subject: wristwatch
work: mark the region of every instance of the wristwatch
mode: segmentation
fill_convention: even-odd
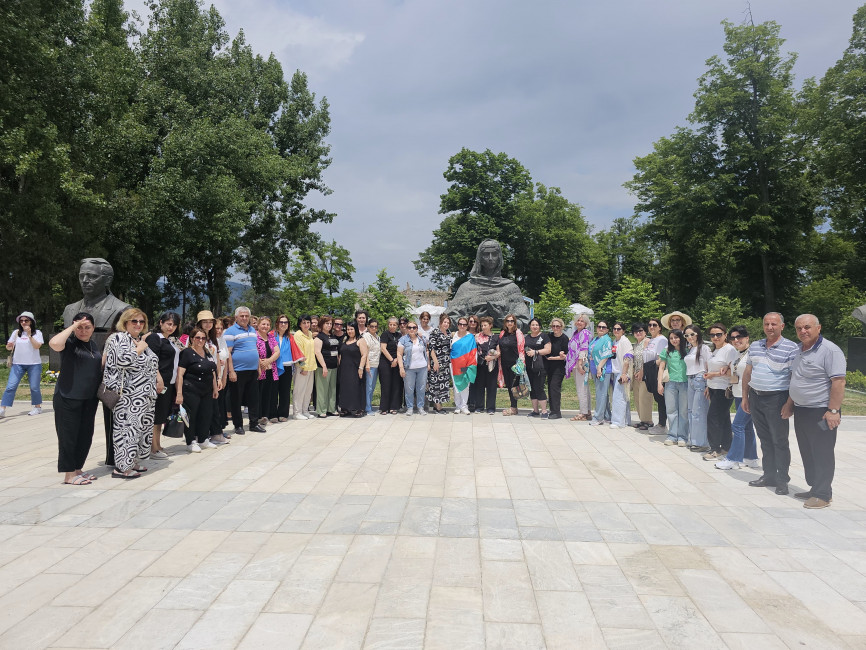
[[[836,414],[841,414],[841,409],[829,409],[828,407],[827,412],[828,412],[835,415]]]

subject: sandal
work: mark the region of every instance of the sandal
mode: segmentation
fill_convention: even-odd
[[[72,481],[65,481],[62,483],[69,485],[87,485],[91,484],[91,480],[86,477],[82,474],[80,474],[75,476]]]
[[[518,409],[514,408],[504,408],[502,412],[503,416],[508,416],[517,415],[518,413]]]
[[[135,468],[134,466],[134,471],[141,473],[148,471],[148,468],[141,466],[136,466]]]
[[[83,472],[77,476],[82,476],[86,479],[90,481],[96,481],[98,477],[92,474],[84,473]]]
[[[140,478],[141,474],[137,473],[131,474],[129,475],[115,471],[112,472],[112,477],[115,478],[128,480]]]

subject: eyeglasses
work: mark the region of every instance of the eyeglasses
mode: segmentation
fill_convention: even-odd
[[[557,324],[555,324],[551,326],[553,327],[551,328],[556,329],[560,329],[564,326]]]
[[[685,334],[686,339],[687,338],[696,338],[697,334],[693,332],[689,332]]]
[[[192,340],[199,341],[205,341],[207,340],[206,337],[202,336],[196,336],[192,338],[194,339]]]
[[[613,329],[613,331],[622,331],[622,328],[617,326],[614,326]]]
[[[142,319],[130,319],[128,322],[136,324],[144,324],[146,321]]]
[[[467,323],[463,322],[458,322],[458,326],[461,327],[466,327],[467,325]]]
[[[406,329],[412,330],[416,330],[419,328],[416,326],[408,326],[408,328]]]
[[[473,319],[470,319],[469,322],[471,324],[477,324],[477,321]]]
[[[655,323],[651,323],[647,326],[650,328],[656,328],[661,327],[657,324]]]
[[[714,333],[710,333],[710,337],[713,338],[718,338],[723,337],[726,335],[723,333],[716,332]]]
[[[603,330],[607,330],[608,328],[608,326],[604,325],[599,325],[598,324],[597,329]]]

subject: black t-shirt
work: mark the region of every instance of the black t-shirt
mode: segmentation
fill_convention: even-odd
[[[397,355],[397,351],[398,343],[401,337],[399,329],[393,333],[389,331],[384,332],[381,336],[380,339],[381,344],[385,344],[388,355],[393,359],[395,359]],[[386,357],[383,354],[380,358],[380,363],[385,362],[390,363]]]
[[[203,382],[212,382],[217,367],[210,354],[206,352],[205,357],[202,357],[191,348],[186,348],[180,352],[179,367],[185,369],[184,381],[196,384]]]
[[[555,360],[551,357],[557,357],[562,352],[568,353],[568,337],[563,334],[559,336],[550,335],[549,340],[551,344],[551,350],[550,354],[546,359],[547,368],[554,368],[564,366],[566,360]]]
[[[57,386],[57,392],[63,397],[67,399],[85,400],[95,398],[97,390],[102,379],[101,355],[93,341],[83,342],[73,334],[67,340],[65,347],[60,353],[61,365]]]
[[[158,370],[166,385],[170,383],[174,372],[174,368],[176,349],[169,340],[154,333],[148,336],[146,341],[151,350],[158,356]]]
[[[340,340],[334,336],[321,332],[317,334],[317,338],[322,342],[321,353],[327,369],[335,369],[338,365],[338,357]]]
[[[542,332],[537,336],[525,335],[525,348],[536,350],[542,349],[550,340],[549,336],[546,333]]]
[[[509,367],[515,363],[518,358],[518,346],[516,333],[508,334],[503,331],[499,335],[498,346],[500,351],[501,357],[504,361],[505,365]]]

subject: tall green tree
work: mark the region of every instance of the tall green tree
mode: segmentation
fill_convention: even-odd
[[[410,304],[392,277],[387,273],[386,269],[381,269],[377,274],[375,282],[367,288],[367,295],[363,302],[363,306],[370,314],[371,318],[376,318],[380,324],[380,331],[384,331],[384,326],[388,318],[409,316]]]
[[[355,270],[349,251],[334,241],[326,242],[318,240],[308,249],[301,249],[293,251],[288,270],[284,277],[284,287],[281,292],[287,309],[293,313],[334,313],[335,308],[343,309],[351,301],[350,311],[354,311],[355,296],[344,295],[340,291],[341,284],[352,281]]]
[[[828,243],[843,243],[844,248],[835,247],[830,251],[824,250],[814,257],[819,264],[823,260],[831,260],[837,272],[841,269],[859,290],[866,290],[866,165],[863,160],[866,149],[866,92],[863,87],[866,80],[866,4],[858,9],[853,18],[853,30],[848,46],[839,60],[826,74],[811,94],[815,131],[817,135],[815,164],[823,182],[822,204],[827,206],[833,230],[831,237],[839,239]],[[844,255],[848,246],[850,254]]]
[[[789,307],[797,294],[807,238],[815,224],[815,187],[806,177],[805,142],[797,127],[802,107],[794,93],[792,69],[796,56],[781,54],[780,28],[775,22],[735,25],[724,21],[724,57],[709,58],[706,73],[699,79],[695,108],[689,118],[695,128],[678,130],[673,136],[657,141],[652,154],[635,160],[637,174],[627,186],[638,196],[637,210],[649,217],[650,233],[663,247],[660,264],[679,287],[670,292],[675,304],[690,305],[702,292],[707,296],[725,293],[742,297],[748,308],[756,312]]]
[[[543,329],[546,329],[551,320],[555,317],[561,318],[568,327],[572,317],[572,313],[570,307],[572,303],[568,298],[561,284],[554,277],[549,277],[541,294],[539,300],[535,305],[534,314],[540,321]]]
[[[608,292],[593,308],[596,317],[614,320],[620,320],[627,324],[634,322],[641,322],[651,317],[659,317],[663,312],[664,305],[658,300],[658,293],[650,283],[627,275],[622,281],[620,288]]]

